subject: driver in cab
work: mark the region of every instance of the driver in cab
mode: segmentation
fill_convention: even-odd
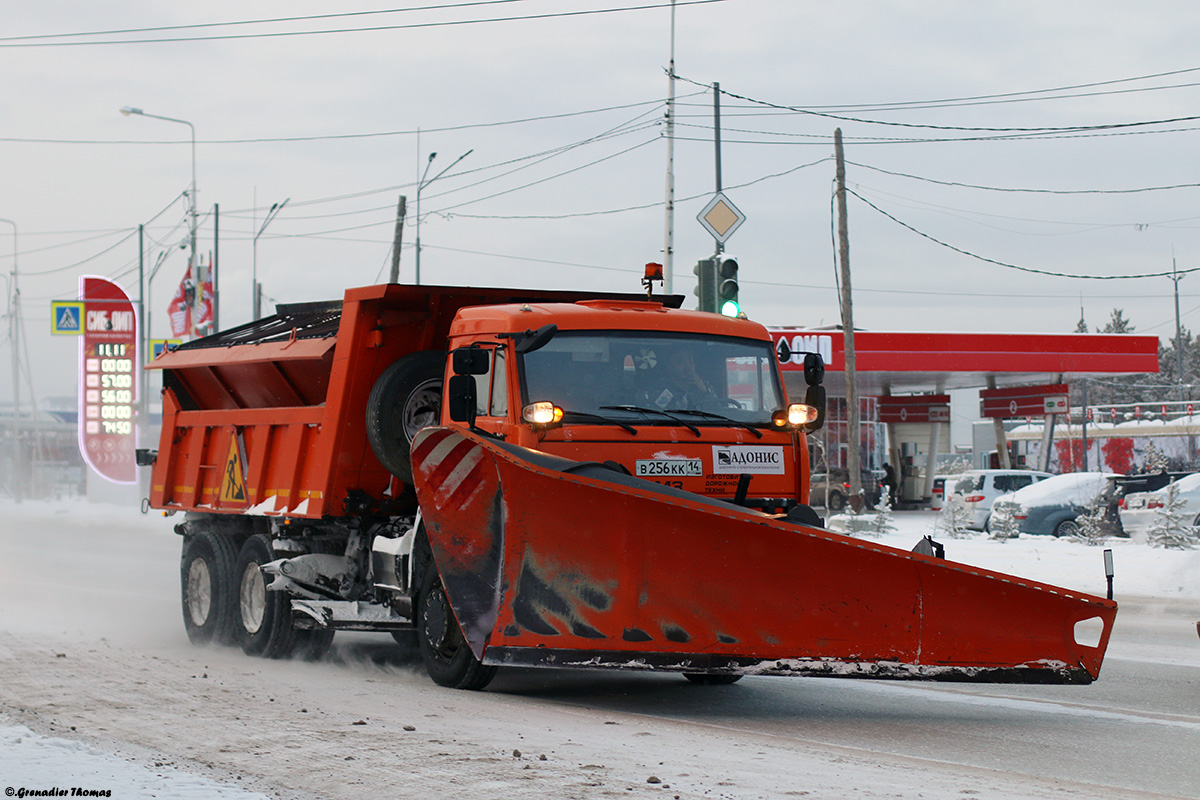
[[[656,389],[650,393],[651,402],[660,409],[674,408],[681,409],[693,408],[698,403],[716,398],[716,394],[708,385],[696,370],[694,355],[689,348],[673,348],[666,352],[655,373],[657,378]]]

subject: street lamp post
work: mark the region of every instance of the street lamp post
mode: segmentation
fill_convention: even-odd
[[[429,154],[425,169],[418,183],[416,195],[416,240],[415,245],[416,249],[415,264],[415,284],[419,286],[421,282],[420,271],[421,249],[420,237],[421,213],[420,207],[421,193],[424,187],[432,183],[444,175],[452,168],[473,152],[473,148],[460,156],[453,162],[432,178],[426,179],[429,169],[437,153],[433,151]]]
[[[203,291],[204,283],[197,257],[197,198],[196,175],[196,143],[195,128],[193,124],[185,120],[167,117],[148,113],[139,108],[126,106],[119,109],[120,113],[126,116],[134,115],[187,125],[191,133],[191,161],[192,177],[189,192],[189,223],[190,261],[197,287],[193,310],[193,320],[197,320],[203,301]]]
[[[261,319],[261,290],[257,278],[257,241],[268,225],[290,200],[290,196],[280,203],[274,203],[270,208],[262,224],[254,235],[252,243],[253,247],[252,285],[253,295],[252,300],[253,320]]]
[[[11,483],[15,502],[20,503],[23,498],[22,482],[24,478],[23,459],[20,442],[21,425],[20,420],[19,319],[19,291],[17,285],[18,268],[17,264],[18,242],[18,230],[15,221],[0,217],[0,221],[13,226],[13,260],[10,283],[9,320],[9,336],[11,347],[13,405],[12,428],[12,468]]]

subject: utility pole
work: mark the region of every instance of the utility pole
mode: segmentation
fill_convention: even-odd
[[[719,195],[722,191],[721,131],[720,116],[720,89],[719,82],[713,82],[714,124],[714,146],[715,168],[715,192]],[[719,257],[724,249],[721,239],[717,239],[715,243],[715,258]]]
[[[20,329],[19,316],[19,293],[17,285],[18,269],[17,265],[18,247],[18,233],[17,224],[12,220],[0,218],[0,222],[4,222],[13,226],[13,261],[10,280],[9,333],[11,352],[13,406],[12,417],[12,467],[11,484],[15,502],[20,503],[23,498],[23,483],[25,476],[21,446],[20,395],[19,333]]]
[[[673,291],[673,231],[674,209],[674,174],[673,170],[674,150],[675,63],[674,59],[675,41],[675,18],[676,2],[671,0],[670,57],[668,71],[668,94],[666,110],[666,128],[667,150],[665,216],[665,237],[663,261],[664,267],[664,293],[670,295]]]
[[[836,197],[838,213],[838,240],[841,287],[841,309],[844,344],[847,415],[847,467],[849,474],[851,504],[856,512],[862,508],[860,433],[860,413],[855,368],[854,324],[853,320],[847,208],[845,181],[845,164],[841,129],[837,128],[834,135],[836,167]],[[933,457],[931,453],[928,468],[932,467]]]
[[[1173,253],[1172,262],[1172,280],[1174,284],[1174,296],[1176,331],[1175,346],[1177,357],[1179,392],[1180,401],[1186,400],[1184,386],[1186,382],[1184,372],[1184,348],[1182,338],[1180,309],[1179,304],[1179,282],[1183,276],[1178,275],[1176,260]]]
[[[214,248],[210,256],[210,275],[213,286],[212,332],[214,333],[220,330],[219,319],[219,257],[219,202],[214,207]]]
[[[397,211],[397,218],[394,236],[394,240],[391,269],[389,279],[389,283],[395,284],[399,282],[399,270],[401,253],[402,237],[406,214],[406,196],[400,194]]]

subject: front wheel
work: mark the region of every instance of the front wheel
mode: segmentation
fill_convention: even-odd
[[[713,686],[720,685],[730,685],[739,681],[743,675],[735,674],[690,673],[683,673],[685,678],[692,684]]]
[[[497,667],[482,664],[475,656],[465,639],[454,615],[436,569],[430,563],[419,597],[417,628],[418,647],[427,671],[436,684],[444,687],[473,690],[484,689],[495,675]]]

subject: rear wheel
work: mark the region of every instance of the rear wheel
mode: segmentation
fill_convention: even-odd
[[[264,534],[255,534],[247,539],[240,551],[235,572],[237,583],[238,635],[243,651],[250,655],[278,658],[290,656],[296,647],[298,631],[292,626],[290,597],[284,592],[268,591],[266,578],[260,566],[275,560],[270,538]]]
[[[444,589],[435,569],[430,565],[425,577],[419,599],[417,619],[417,635],[419,651],[430,677],[439,685],[451,688],[475,690],[484,688],[495,675],[497,667],[482,664],[475,656],[465,639],[451,608]]]
[[[204,531],[184,538],[181,566],[181,596],[184,625],[189,639],[193,644],[222,643],[228,642],[234,629],[233,575],[235,564],[233,545],[226,535]]]
[[[729,685],[735,683],[741,679],[743,675],[731,674],[689,673],[683,673],[685,678],[693,684],[714,686],[719,685]]]
[[[1054,530],[1054,537],[1074,537],[1078,535],[1080,531],[1080,526],[1076,520],[1064,520],[1058,524]]]

